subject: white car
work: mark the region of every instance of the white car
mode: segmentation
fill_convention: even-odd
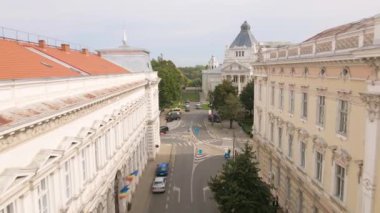
[[[155,178],[152,185],[152,192],[155,193],[161,192],[165,192],[166,184],[166,177],[155,177]]]

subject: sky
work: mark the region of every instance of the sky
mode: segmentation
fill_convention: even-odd
[[[258,41],[287,41],[298,43],[326,29],[365,18],[380,14],[380,0],[107,0],[66,0],[62,1],[52,0],[1,0],[0,15],[0,26],[51,37],[79,44],[92,50],[116,47],[120,46],[124,30],[128,36],[128,45],[148,49],[151,53],[151,57],[155,58],[162,53],[164,58],[171,60],[178,66],[185,66],[206,65],[213,54],[222,63],[226,46],[230,45],[239,32],[241,24],[246,20],[251,26],[251,31]]]

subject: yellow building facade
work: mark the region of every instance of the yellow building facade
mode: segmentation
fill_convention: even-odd
[[[380,15],[372,17],[326,30],[301,43],[263,51],[261,57],[251,64],[254,71],[254,143],[263,179],[272,185],[274,195],[278,197],[280,206],[289,212],[369,212],[380,212],[380,192],[380,122]]]

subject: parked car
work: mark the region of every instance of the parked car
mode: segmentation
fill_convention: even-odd
[[[189,112],[190,110],[190,106],[191,105],[187,104],[185,106],[185,112]]]
[[[157,165],[156,172],[156,176],[160,177],[167,176],[169,171],[169,163],[167,162],[163,162],[158,164]]]
[[[180,114],[179,112],[170,112],[166,117],[166,121],[169,122],[174,121],[172,120],[177,120],[181,119]]]
[[[160,126],[160,133],[166,134],[169,130],[170,129],[166,126]]]
[[[215,114],[210,114],[208,115],[208,119],[211,123],[212,122],[220,123],[221,121],[221,119],[219,115]]]
[[[196,109],[201,109],[201,104],[199,103],[196,104]]]
[[[155,178],[152,185],[152,192],[154,193],[165,192],[166,186],[166,177],[155,177]]]

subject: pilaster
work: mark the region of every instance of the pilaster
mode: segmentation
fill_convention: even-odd
[[[361,98],[366,105],[368,112],[365,128],[364,163],[363,174],[361,184],[362,199],[361,208],[361,212],[366,213],[370,213],[374,211],[374,206],[375,202],[374,195],[376,185],[375,184],[376,173],[380,172],[380,171],[376,171],[376,165],[380,159],[380,93],[361,93]]]

